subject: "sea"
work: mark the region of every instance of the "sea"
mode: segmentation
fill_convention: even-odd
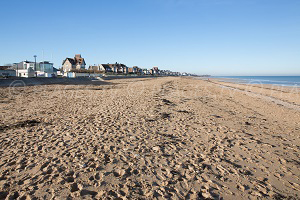
[[[280,86],[287,86],[300,87],[300,76],[213,76],[210,78],[220,78],[223,80],[221,81],[232,82],[240,83],[253,84],[268,84]]]

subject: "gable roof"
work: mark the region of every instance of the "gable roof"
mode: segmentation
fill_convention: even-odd
[[[105,69],[106,70],[112,70],[112,66],[111,68],[110,64],[101,64]]]
[[[75,60],[72,58],[67,58],[63,61],[62,65],[64,65],[65,62],[68,61],[73,65],[75,65]]]
[[[77,64],[82,65],[86,65],[84,58],[82,58],[80,54],[76,54],[74,58],[67,58],[63,61],[62,65],[64,65],[64,64],[67,60],[73,65],[79,65]]]

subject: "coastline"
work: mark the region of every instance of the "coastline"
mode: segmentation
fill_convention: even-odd
[[[0,139],[2,158],[0,162],[0,183],[1,195],[8,198],[15,196],[29,198],[119,198],[128,199],[143,198],[150,199],[219,198],[230,199],[263,198],[267,199],[282,198],[299,198],[300,165],[298,160],[300,123],[300,111],[294,108],[282,105],[272,99],[265,99],[255,94],[274,98],[299,107],[299,93],[288,88],[279,89],[265,88],[254,85],[250,86],[238,84],[179,77],[166,77],[158,79],[118,79],[106,81],[104,85],[40,85],[18,88],[17,93],[12,93],[9,88],[0,87],[1,103],[0,127],[2,132]]]
[[[246,83],[232,82],[228,81],[228,82],[223,81],[223,79],[213,78],[215,79],[209,79],[218,84],[222,87],[230,87],[233,89],[237,89],[245,92],[249,92],[255,94],[262,95],[262,96],[274,98],[274,100],[278,100],[292,104],[296,105],[296,106],[300,107],[300,87],[288,86],[281,86],[269,84],[250,84]]]
[[[235,76],[227,77],[214,77],[214,76],[210,78],[213,79],[215,79],[220,81],[223,82],[227,82],[241,84],[253,85],[251,84],[258,85],[266,85],[282,87],[300,87],[300,81],[300,76],[282,76],[285,77],[294,77],[299,78],[296,82],[290,81],[291,82],[284,80],[286,81],[280,80],[265,80],[265,79],[277,77],[283,77],[281,76],[253,76],[255,77],[250,76],[246,76],[238,77],[240,76],[233,77]]]

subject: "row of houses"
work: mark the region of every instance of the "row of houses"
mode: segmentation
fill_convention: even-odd
[[[116,64],[103,64],[93,65],[89,66],[89,70],[92,72],[108,73],[123,74],[129,74],[148,75],[152,75],[159,74],[160,70],[159,71],[158,67],[154,67],[151,69],[141,68],[137,66],[129,67],[128,67],[124,64],[118,63],[114,63]]]
[[[159,70],[158,67],[153,67],[152,69],[140,68],[138,66],[128,67],[124,64],[116,62],[117,63],[111,64],[107,63],[107,64],[90,65],[88,68],[89,73],[104,73],[125,74],[138,74],[143,75],[141,74],[152,75],[159,74]],[[86,69],[86,63],[84,58],[82,58],[80,54],[76,54],[74,58],[67,58],[62,62],[62,66],[61,71],[63,71],[65,74],[69,72],[76,72],[81,71]]]
[[[86,70],[86,63],[84,58],[80,54],[76,54],[74,58],[68,57],[62,61],[62,66],[59,70],[53,67],[53,63],[48,61],[38,62],[27,61],[27,60],[17,63],[15,63],[11,66],[0,66],[0,75],[24,77],[54,77],[58,75],[69,77],[76,77],[76,73],[79,73],[84,76],[90,76],[90,74],[96,75],[97,74],[126,74],[149,75],[158,75],[175,76],[179,76],[183,74],[177,72],[173,72],[169,70],[159,70],[158,66],[150,69],[139,67],[138,66],[128,67],[124,64],[120,63],[109,64],[105,64],[91,65]]]

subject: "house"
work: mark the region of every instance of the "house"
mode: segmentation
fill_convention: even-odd
[[[145,68],[143,70],[142,68],[142,73],[145,75],[149,75],[150,74],[150,70],[149,70]]]
[[[101,65],[103,68],[106,74],[108,72],[113,72],[113,68],[108,64],[101,64]]]
[[[128,73],[131,74],[133,74],[133,68],[129,67],[128,69]]]
[[[142,69],[136,66],[131,67],[133,68],[128,68],[128,73],[133,74],[142,74]]]
[[[86,64],[84,58],[81,57],[81,54],[76,54],[74,58],[67,58],[63,61],[62,66],[63,71],[66,72],[74,70],[85,69]]]
[[[25,60],[25,61],[20,62],[18,63],[14,63],[12,67],[10,68],[17,70],[21,70],[31,68],[34,70],[35,68],[35,62]]]
[[[105,71],[104,67],[101,65],[90,65],[89,68],[90,71]]]
[[[158,67],[153,67],[152,70],[152,74],[159,74],[159,70]]]
[[[107,64],[100,64],[98,65],[93,65],[89,66],[89,70],[94,71],[109,72],[113,72],[113,69]]]
[[[31,77],[35,77],[35,70],[36,66],[35,62],[24,60],[26,61],[23,61],[18,63],[14,63],[12,67],[11,68],[15,70],[16,70],[16,76],[21,77],[27,77],[25,78]]]
[[[27,78],[34,77],[36,76],[35,72],[33,68],[29,67],[28,69],[20,69],[16,70],[17,76],[20,77],[25,77]]]
[[[127,74],[128,72],[128,68],[125,64],[117,63],[117,62],[114,64],[108,64],[113,70],[114,73],[120,73]]]
[[[106,73],[109,72],[113,72],[113,67],[109,64],[101,64],[97,65],[89,66],[89,70],[94,71],[101,71]]]
[[[133,73],[140,74],[142,74],[142,69],[137,66],[133,66]]]
[[[104,71],[106,74],[107,72],[120,73],[127,74],[128,72],[128,67],[126,65],[119,63],[111,64],[107,63],[109,64],[101,64],[97,66],[90,66],[89,70],[93,70],[97,71],[95,70]]]

